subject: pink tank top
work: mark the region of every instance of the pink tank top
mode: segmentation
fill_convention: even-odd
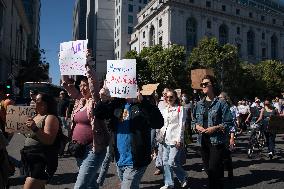
[[[73,133],[72,140],[74,140],[81,144],[88,144],[92,143],[93,139],[93,133],[91,125],[87,115],[87,110],[85,107],[85,109],[81,111],[81,110],[76,113],[74,117],[75,125],[76,123]]]

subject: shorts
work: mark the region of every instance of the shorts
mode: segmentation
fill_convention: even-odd
[[[21,152],[21,158],[23,163],[25,176],[28,177],[41,180],[50,180],[56,171],[58,164],[58,154],[56,153],[48,152],[50,153],[38,152],[29,152],[25,146],[24,148]]]

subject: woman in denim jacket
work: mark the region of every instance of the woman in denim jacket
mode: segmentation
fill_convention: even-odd
[[[201,84],[202,90],[205,95],[205,98],[197,103],[193,112],[193,123],[192,125],[197,132],[201,135],[201,153],[206,173],[208,174],[209,189],[223,189],[223,184],[222,179],[224,176],[223,159],[229,132],[233,126],[233,121],[229,106],[224,100],[219,99],[216,95],[220,94],[219,93],[216,81],[214,77],[206,74],[202,80]]]

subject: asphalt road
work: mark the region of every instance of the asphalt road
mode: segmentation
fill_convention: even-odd
[[[248,159],[246,153],[246,146],[248,134],[238,137],[236,150],[233,154],[234,176],[233,181],[226,179],[227,173],[226,171],[224,181],[226,189],[236,188],[259,189],[284,189],[284,135],[277,135],[276,146],[276,156],[270,161],[267,155],[267,149],[265,148],[263,152],[255,155],[252,159]],[[59,166],[55,175],[47,186],[46,189],[69,189],[73,188],[77,173],[77,169],[75,159],[70,157],[59,158]],[[206,175],[204,171],[202,171],[202,165],[200,156],[197,154],[198,146],[193,144],[188,147],[187,161],[183,168],[189,173],[189,181],[191,189],[199,189],[206,188]],[[142,180],[140,187],[144,189],[159,189],[163,184],[163,179],[162,175],[156,176],[153,175],[155,169],[153,161],[149,166]],[[116,172],[115,164],[112,163],[106,180],[102,189],[115,189],[119,188],[119,181]],[[19,152],[23,145],[24,138],[21,134],[16,134],[11,141],[10,145],[8,147],[9,154],[18,159],[20,157]],[[19,177],[19,170],[17,170],[14,176],[10,178],[11,189],[18,189],[22,188],[24,181],[23,177]],[[176,180],[176,188],[179,188],[178,183]]]

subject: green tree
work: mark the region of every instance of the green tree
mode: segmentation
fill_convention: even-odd
[[[238,83],[240,75],[240,62],[238,58],[238,53],[237,48],[233,45],[229,44],[221,45],[218,42],[216,38],[208,38],[206,37],[199,42],[197,47],[193,49],[192,53],[190,54],[188,66],[189,71],[193,69],[202,68],[213,69],[215,76],[220,84],[222,90],[227,92],[230,94],[238,95],[239,91]]]
[[[18,75],[16,79],[17,83],[19,88],[22,89],[24,83],[27,82],[37,82],[48,81],[49,79],[48,71],[49,69],[49,63],[46,62],[45,57],[42,56],[46,53],[45,52],[43,49],[39,50],[40,49],[34,49],[31,53],[31,57],[29,61],[23,61],[20,66],[20,70]]]
[[[126,54],[126,58],[135,58],[137,61],[137,76],[139,84],[140,85],[151,83],[160,83],[160,87],[182,88],[183,89],[187,88],[190,86],[188,82],[185,62],[186,58],[186,53],[184,47],[176,45],[173,45],[169,48],[164,48],[159,45],[155,45],[157,46],[145,47],[139,54],[134,51],[130,51]]]

